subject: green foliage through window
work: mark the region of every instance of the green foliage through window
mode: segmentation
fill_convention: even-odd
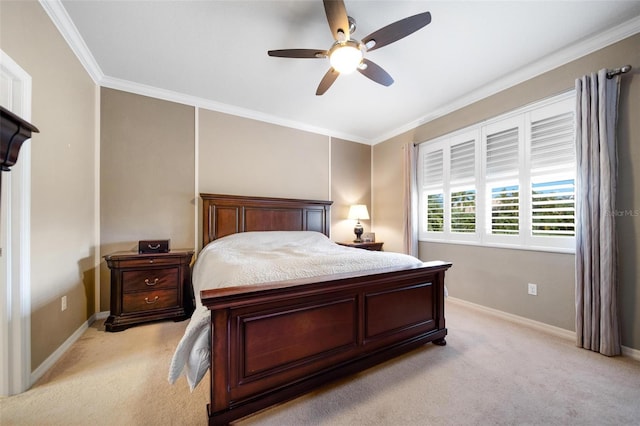
[[[497,187],[491,188],[492,197],[491,218],[491,233],[498,235],[517,235],[519,232],[519,190],[518,185],[511,185],[513,186]]]
[[[459,233],[475,233],[476,229],[476,190],[466,190],[466,191],[451,192],[451,231]]]
[[[536,183],[532,184],[532,234],[536,236],[575,236],[575,185],[573,179],[568,179],[548,182]]]
[[[427,196],[427,228],[429,232],[444,232],[444,207],[443,194],[439,194],[431,194]]]

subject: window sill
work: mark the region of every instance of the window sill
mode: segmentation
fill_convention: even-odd
[[[575,248],[571,248],[530,246],[496,243],[482,243],[465,241],[461,241],[437,239],[424,238],[419,240],[419,242],[444,244],[463,245],[477,247],[496,248],[514,250],[545,252],[575,255]]]

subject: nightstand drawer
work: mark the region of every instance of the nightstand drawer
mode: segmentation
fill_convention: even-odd
[[[137,324],[165,319],[182,320],[188,318],[193,311],[193,295],[190,266],[194,252],[190,250],[175,250],[167,253],[140,253],[128,251],[117,252],[104,256],[111,273],[110,315],[105,322],[105,331],[120,331]]]
[[[175,289],[179,282],[179,268],[175,267],[174,268],[152,269],[133,270],[129,271],[123,271],[122,275],[123,283],[123,292],[126,293],[141,291],[148,291],[156,289]]]
[[[164,256],[158,255],[141,255],[134,257],[127,258],[122,260],[115,260],[111,263],[119,267],[125,267],[129,268],[138,267],[147,267],[157,265],[176,265],[176,260],[175,256],[172,257],[169,253]]]
[[[179,306],[177,289],[172,289],[170,290],[159,290],[155,291],[131,293],[123,295],[123,303],[122,308],[123,313],[129,313],[168,308],[173,308]]]

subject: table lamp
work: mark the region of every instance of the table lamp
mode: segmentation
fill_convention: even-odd
[[[356,236],[355,242],[362,242],[361,236],[363,232],[363,227],[360,222],[360,219],[364,220],[368,220],[369,216],[368,211],[366,205],[362,204],[358,204],[354,205],[351,205],[349,210],[348,219],[353,220],[358,220],[354,228],[354,232]]]

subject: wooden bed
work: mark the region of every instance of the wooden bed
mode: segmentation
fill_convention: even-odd
[[[380,269],[372,273],[350,273],[264,284],[202,291],[200,295],[202,302],[211,312],[211,402],[207,406],[210,425],[223,425],[270,406],[293,398],[334,380],[365,369],[429,342],[444,346],[446,333],[444,311],[444,276],[451,263],[435,261],[407,269]],[[201,194],[203,205],[203,246],[217,238],[237,232],[279,230],[312,230],[329,235],[331,201],[319,201]]]

